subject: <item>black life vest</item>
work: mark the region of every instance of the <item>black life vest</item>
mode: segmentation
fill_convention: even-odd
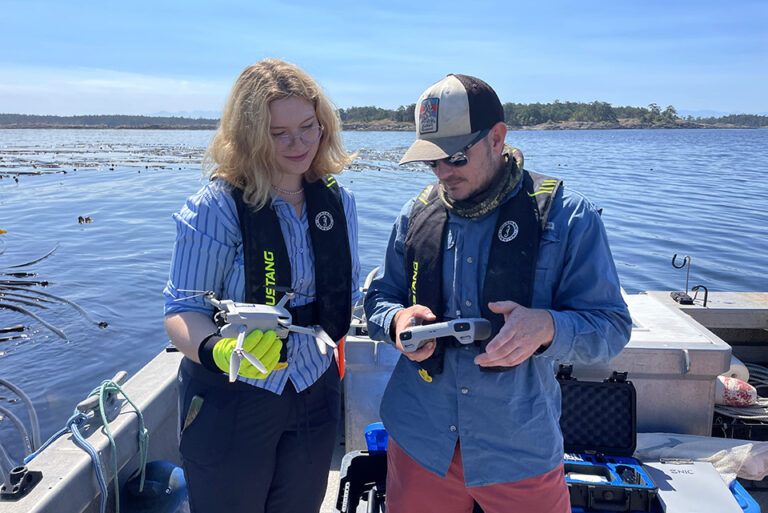
[[[504,324],[504,316],[491,312],[487,306],[489,302],[511,300],[529,308],[532,303],[536,263],[540,239],[554,198],[562,182],[558,179],[523,170],[522,176],[522,188],[515,196],[499,206],[499,215],[494,231],[482,290],[481,305],[482,317],[490,321],[492,325],[491,335],[479,344],[483,350]],[[424,189],[415,202],[410,214],[405,243],[405,274],[409,279],[408,305],[419,304],[429,307],[440,321],[445,319],[442,285],[443,247],[449,212],[439,197],[437,181]],[[439,341],[433,355],[420,363],[423,370],[430,376],[442,372],[445,344],[455,342],[452,338]],[[501,367],[492,370],[509,370]]]
[[[289,308],[293,324],[304,326],[319,324],[333,340],[337,341],[347,333],[351,319],[351,280],[352,266],[347,225],[340,189],[333,176],[329,175],[324,178],[311,183],[303,181],[309,230],[313,251],[316,294],[314,301],[304,306]],[[245,286],[245,302],[270,305],[276,305],[292,284],[291,265],[278,218],[270,200],[263,208],[255,211],[244,202],[242,189],[234,188],[232,194],[237,208],[243,243]],[[280,361],[285,361],[286,347],[284,343]]]

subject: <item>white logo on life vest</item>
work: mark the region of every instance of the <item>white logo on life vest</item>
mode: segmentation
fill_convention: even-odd
[[[519,230],[518,226],[515,221],[506,221],[500,226],[498,233],[498,237],[500,241],[504,242],[508,242],[516,238]]]
[[[316,215],[315,219],[315,223],[318,228],[323,231],[328,231],[332,228],[334,224],[334,220],[331,214],[327,211],[322,211]]]

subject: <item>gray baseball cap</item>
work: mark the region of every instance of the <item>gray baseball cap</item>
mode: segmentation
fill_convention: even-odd
[[[406,152],[399,164],[417,161],[438,160],[448,157],[461,150],[475,139],[481,131],[504,121],[503,108],[494,90],[485,82],[475,77],[457,74],[451,74],[429,87],[420,97],[416,105],[414,114],[417,133],[417,139]]]

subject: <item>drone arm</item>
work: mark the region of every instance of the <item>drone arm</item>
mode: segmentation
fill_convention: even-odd
[[[290,331],[310,335],[314,337],[319,350],[324,356],[326,353],[326,346],[334,349],[338,346],[323,329],[321,326],[317,325],[313,327],[305,327],[293,325],[283,326]]]
[[[205,296],[205,300],[210,304],[216,308],[220,309],[224,309],[220,301],[216,299],[214,295],[212,294],[206,294]]]
[[[284,308],[288,301],[294,297],[296,293],[290,292],[286,292],[277,304],[275,308]]]
[[[300,326],[292,325],[288,325],[290,326],[285,326],[288,330],[293,332],[306,334],[314,337],[315,335],[315,329]]]

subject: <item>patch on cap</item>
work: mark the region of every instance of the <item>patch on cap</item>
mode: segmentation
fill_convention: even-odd
[[[421,104],[419,114],[419,134],[434,133],[438,131],[438,116],[439,98],[425,98]]]

